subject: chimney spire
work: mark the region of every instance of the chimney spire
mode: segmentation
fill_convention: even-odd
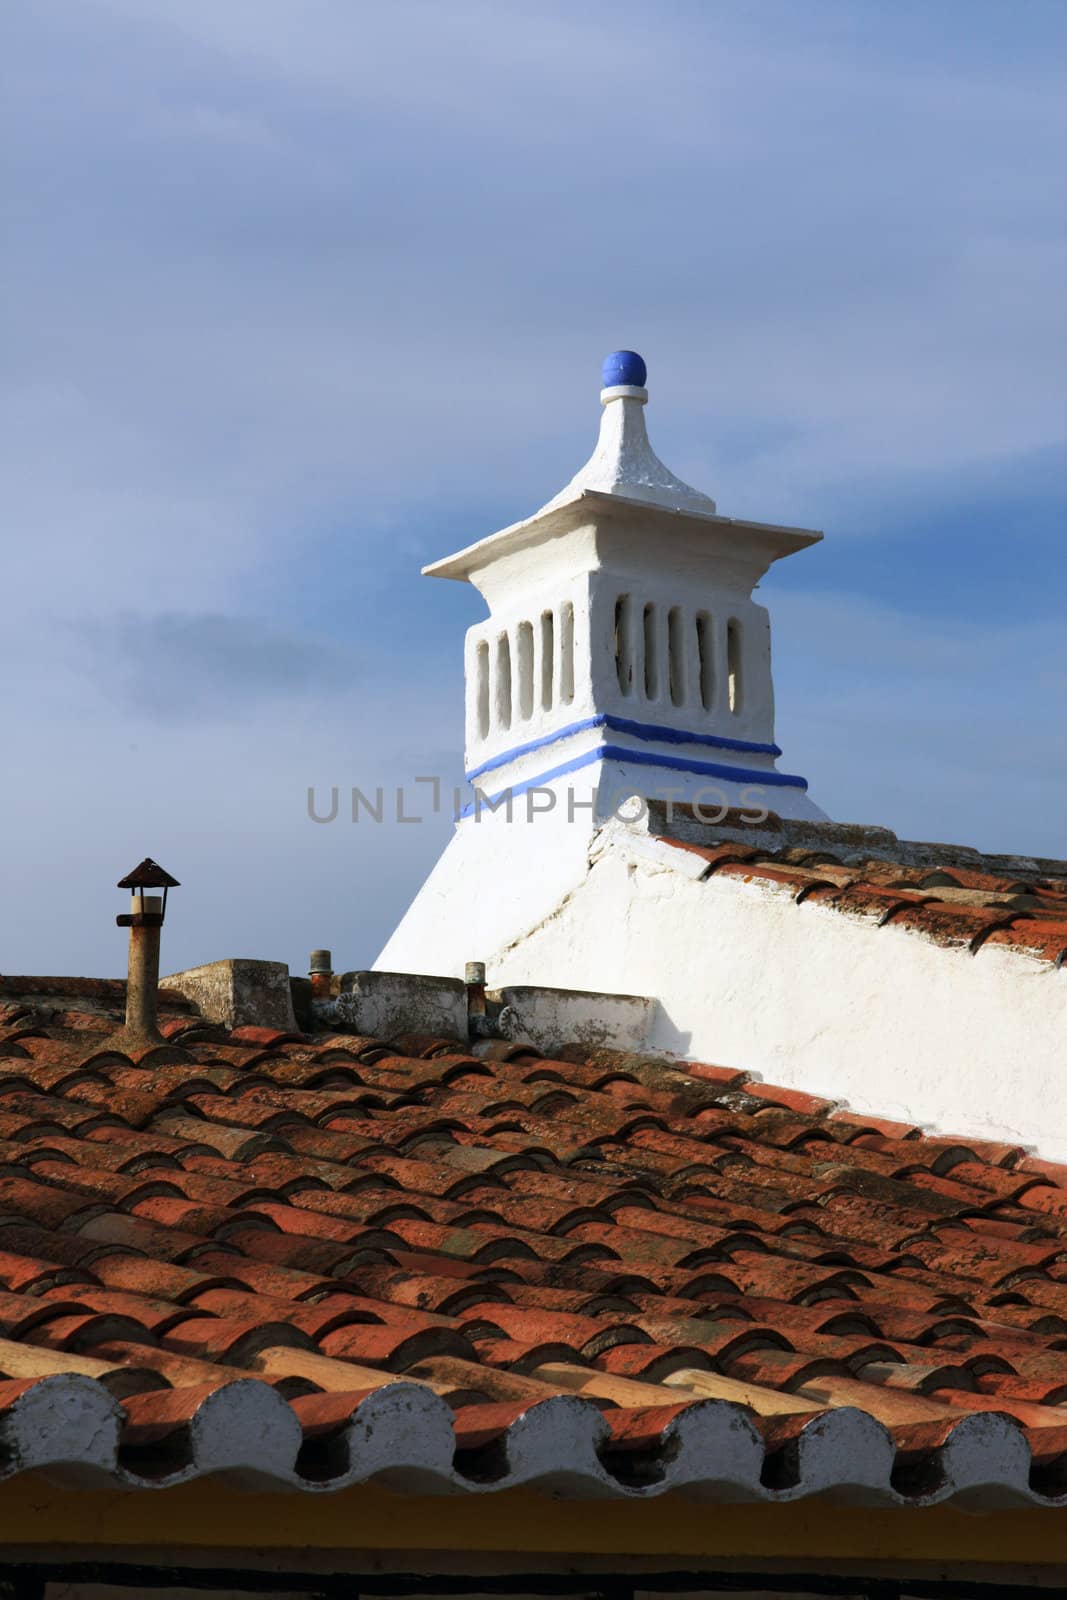
[[[603,361],[600,401],[603,408],[597,445],[591,458],[545,509],[561,504],[583,489],[618,495],[679,511],[689,511],[702,515],[715,515],[715,501],[677,478],[653,452],[647,433],[643,410],[648,401],[646,362],[634,351],[615,351]]]

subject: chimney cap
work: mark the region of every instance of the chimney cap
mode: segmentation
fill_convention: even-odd
[[[146,857],[143,861],[117,882],[117,887],[134,889],[179,887],[179,882],[150,857]]]

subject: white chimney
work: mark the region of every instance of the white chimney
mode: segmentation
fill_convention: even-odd
[[[778,769],[768,612],[751,595],[772,562],[819,541],[820,532],[721,517],[713,500],[677,479],[652,452],[644,424],[646,364],[634,352],[618,351],[604,361],[600,435],[592,457],[563,490],[532,516],[424,569],[428,575],[473,583],[488,603],[489,617],[469,630],[466,641],[466,770],[474,792],[452,842],[380,958],[379,968],[458,973],[468,957],[481,957],[523,934],[551,910],[585,866],[591,835],[632,795],[699,805],[710,820],[729,807],[816,820],[826,815],[809,799],[804,777]]]

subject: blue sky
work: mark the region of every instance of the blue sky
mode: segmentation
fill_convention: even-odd
[[[735,515],[824,527],[825,544],[773,571],[761,591],[774,625],[779,744],[832,816],[995,849],[1066,855],[1064,337],[1065,7],[1056,3],[719,0],[520,5],[399,0],[41,0],[6,17],[3,116],[8,284],[2,442],[8,503],[3,540],[5,717],[1,971],[121,972],[115,879],[148,852],[183,880],[167,920],[166,967],[237,954],[285,960],[302,972],[311,946],[332,946],[338,968],[369,965],[445,841],[448,825],[317,827],[306,819],[306,787],[390,784],[461,766],[461,634],[483,611],[473,590],[418,578],[419,566],[536,508],[582,464],[595,437],[600,357],[621,344],[649,360],[651,438],[669,465]]]

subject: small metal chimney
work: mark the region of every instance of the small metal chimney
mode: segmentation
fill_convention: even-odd
[[[484,1036],[487,1028],[486,968],[485,963],[477,961],[468,961],[465,965],[464,979],[467,999],[468,1035],[470,1039]]]
[[[164,1043],[157,1024],[160,941],[160,930],[164,921],[168,888],[181,885],[151,858],[146,858],[116,885],[131,891],[130,911],[116,917],[117,926],[130,928],[125,1026],[112,1042],[130,1048]],[[162,889],[162,896],[145,894],[145,889]]]
[[[310,989],[312,1000],[327,1000],[331,999],[333,971],[331,950],[325,949],[317,949],[310,952],[309,971]]]

